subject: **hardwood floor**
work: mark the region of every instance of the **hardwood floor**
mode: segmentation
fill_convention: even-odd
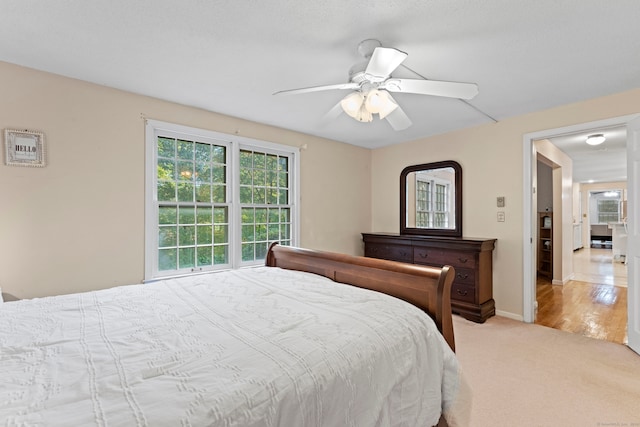
[[[574,258],[575,276],[581,280],[572,280],[563,285],[552,285],[550,279],[539,276],[537,282],[537,293],[538,309],[536,323],[542,325],[603,340],[624,344],[628,343],[627,330],[627,306],[626,265],[619,263],[613,263],[610,249],[601,249],[585,248],[577,252]]]

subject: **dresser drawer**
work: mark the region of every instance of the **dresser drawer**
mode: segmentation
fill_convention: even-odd
[[[410,247],[399,245],[371,244],[368,244],[365,248],[365,256],[370,257],[405,262],[412,263],[412,252]]]
[[[442,249],[426,248],[414,247],[413,252],[413,263],[419,264],[436,265],[440,266],[445,265],[446,254]]]
[[[453,282],[451,290],[451,296],[452,300],[465,301],[463,302],[475,303],[475,287],[470,285]]]
[[[473,286],[475,285],[475,270],[471,269],[464,268],[454,267],[455,271],[454,283],[467,284]]]
[[[413,262],[418,264],[439,265],[450,265],[457,268],[460,267],[472,269],[476,267],[476,258],[473,253],[460,252],[433,248],[427,248],[415,247],[413,251]]]
[[[445,251],[443,254],[443,265],[451,265],[457,268],[461,267],[474,269],[476,266],[476,258],[473,253],[450,251]]]

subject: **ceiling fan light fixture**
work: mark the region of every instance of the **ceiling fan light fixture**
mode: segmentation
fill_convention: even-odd
[[[362,93],[358,92],[352,92],[343,98],[340,102],[340,104],[345,113],[354,118],[359,120],[358,116],[363,106],[364,101],[364,97]]]
[[[355,118],[357,120],[361,122],[370,122],[373,120],[373,116],[371,112],[367,109],[365,104],[362,104],[362,105],[358,113]]]
[[[392,97],[386,92],[384,92],[386,95],[385,103],[384,104],[380,109],[378,113],[381,120],[386,118],[387,116],[398,108],[398,105]]]
[[[589,135],[586,140],[586,143],[590,145],[598,145],[603,143],[606,139],[603,134],[592,134],[594,135]]]
[[[368,111],[375,114],[379,113],[385,107],[388,102],[389,97],[387,92],[385,91],[375,89],[368,92],[365,98],[365,105]]]

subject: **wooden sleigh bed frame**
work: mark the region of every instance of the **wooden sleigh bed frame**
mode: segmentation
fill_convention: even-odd
[[[284,246],[273,243],[269,248],[265,264],[268,266],[313,273],[324,276],[332,280],[384,293],[406,301],[420,308],[432,317],[451,349],[455,351],[455,345],[450,298],[451,286],[454,276],[453,267],[447,266],[440,268],[416,265],[386,260]]]

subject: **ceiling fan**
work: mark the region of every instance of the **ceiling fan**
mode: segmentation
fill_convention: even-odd
[[[403,79],[391,77],[391,73],[399,67],[406,58],[408,54],[397,49],[384,47],[378,40],[368,39],[361,42],[358,47],[358,52],[368,60],[355,65],[349,70],[349,82],[345,83],[279,91],[273,95],[299,94],[312,92],[332,90],[348,90],[352,91],[330,110],[326,117],[333,118],[344,112],[355,119],[362,122],[372,122],[374,114],[378,114],[380,119],[386,119],[395,131],[407,129],[412,123],[407,115],[389,93],[407,93],[447,97],[463,99],[470,99],[476,96],[478,92],[477,84],[469,83],[429,80],[423,79]]]

